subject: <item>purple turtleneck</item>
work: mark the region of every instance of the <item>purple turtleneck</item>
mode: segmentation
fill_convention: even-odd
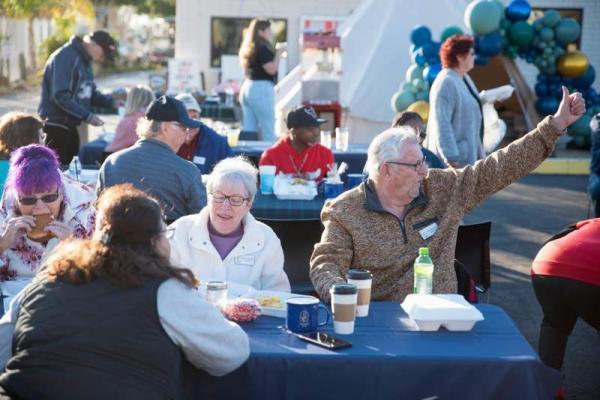
[[[243,223],[240,223],[239,227],[231,233],[224,235],[218,233],[209,220],[208,225],[209,238],[222,259],[223,261],[226,257],[241,240],[244,234],[244,230]]]

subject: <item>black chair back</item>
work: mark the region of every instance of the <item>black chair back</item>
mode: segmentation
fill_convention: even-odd
[[[461,225],[458,230],[455,254],[455,258],[464,268],[477,287],[478,291],[483,292],[490,288],[491,284],[490,240],[491,226],[491,222],[488,221],[483,223],[470,225]]]

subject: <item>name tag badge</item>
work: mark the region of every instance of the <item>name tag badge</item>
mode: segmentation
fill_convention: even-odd
[[[419,230],[419,233],[421,237],[425,240],[426,240],[433,236],[437,230],[438,226],[436,222],[434,222]]]
[[[205,157],[198,156],[194,156],[193,159],[193,163],[196,164],[200,165],[204,165],[206,160]]]
[[[255,257],[251,255],[246,255],[242,256],[238,256],[234,258],[234,263],[237,265],[242,265],[253,266],[255,263]]]

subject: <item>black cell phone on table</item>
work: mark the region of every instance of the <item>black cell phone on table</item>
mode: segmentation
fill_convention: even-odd
[[[322,332],[313,332],[315,333],[300,334],[297,336],[301,339],[325,348],[334,350],[351,347],[352,345],[350,342],[340,339],[326,333]]]

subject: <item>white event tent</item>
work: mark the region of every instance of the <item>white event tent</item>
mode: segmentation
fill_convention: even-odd
[[[432,31],[432,40],[439,41],[440,34],[444,28],[453,25],[467,31],[464,24],[464,12],[469,0],[367,0],[350,15],[340,28],[342,52],[342,74],[340,86],[340,99],[346,113],[345,123],[351,133],[351,143],[369,143],[373,136],[389,127],[393,114],[389,100],[405,80],[405,72],[411,63],[409,53],[411,32],[416,25],[425,25]]]

